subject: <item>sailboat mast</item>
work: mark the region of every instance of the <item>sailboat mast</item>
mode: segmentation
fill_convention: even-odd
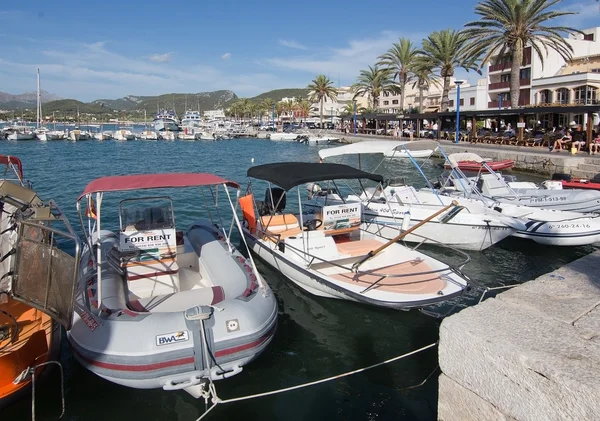
[[[38,129],[41,125],[41,103],[40,82],[40,76],[39,67],[37,70],[37,109],[36,111],[37,115],[36,126]]]

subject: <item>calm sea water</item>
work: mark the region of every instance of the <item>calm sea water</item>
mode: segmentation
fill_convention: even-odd
[[[399,312],[368,307],[348,302],[314,297],[301,291],[272,270],[259,263],[259,269],[276,294],[279,305],[279,327],[274,340],[258,360],[247,366],[240,375],[217,384],[217,391],[222,398],[242,396],[316,380],[375,363],[437,341],[439,321],[419,312]],[[15,155],[22,159],[26,176],[43,199],[54,198],[76,226],[75,200],[89,181],[106,175],[159,172],[210,172],[246,184],[246,170],[252,165],[280,161],[317,161],[317,147],[292,143],[253,139],[240,139],[218,142],[96,142],[0,142],[0,153]],[[437,353],[435,349],[377,369],[324,384],[275,396],[220,406],[210,413],[208,420],[304,420],[313,419],[342,420],[435,420],[437,404],[437,373],[422,387],[405,390],[425,378],[437,367]],[[204,412],[204,402],[193,399],[186,392],[165,392],[161,390],[135,390],[115,385],[90,373],[75,361],[67,343],[63,343],[61,361],[65,368],[66,420],[194,420]],[[510,240],[481,253],[471,253],[472,260],[465,268],[465,272],[478,283],[491,286],[524,282],[591,252],[593,247],[551,248],[516,239]],[[60,408],[59,380],[55,372],[37,391],[37,420],[55,420]],[[204,213],[196,190],[169,191],[174,201],[178,225],[185,226]],[[30,420],[30,401],[24,400],[0,412],[1,420]],[[410,165],[399,163],[394,168],[386,167],[419,187],[424,185]],[[474,289],[455,303],[460,308],[475,303],[481,291]],[[443,170],[433,161],[425,164],[423,168],[428,177],[435,178]],[[102,207],[107,213],[123,196],[106,197]],[[444,251],[429,249],[433,253],[443,257]],[[294,200],[291,196],[287,206],[293,206]]]

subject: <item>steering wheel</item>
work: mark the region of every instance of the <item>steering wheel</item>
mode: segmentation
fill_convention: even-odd
[[[314,218],[316,219],[310,219],[304,222],[303,225],[304,228],[303,231],[310,231],[315,230],[321,227],[323,223],[324,222],[320,219]]]

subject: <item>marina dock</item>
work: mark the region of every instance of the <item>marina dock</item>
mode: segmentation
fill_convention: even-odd
[[[440,330],[439,361],[442,372],[439,378],[438,420],[446,421],[505,420],[590,420],[600,417],[600,281],[596,275],[600,270],[600,250],[559,269],[507,291],[447,318],[442,322]]]
[[[445,140],[438,140],[447,154],[463,152],[473,152],[485,158],[490,158],[495,161],[499,161],[509,159],[515,161],[514,169],[518,171],[532,172],[537,174],[550,176],[554,173],[563,173],[572,175],[573,177],[590,179],[600,172],[600,157],[590,156],[586,151],[573,155],[567,151],[555,152],[550,152],[547,148],[503,145],[471,144],[467,142],[455,143]],[[406,138],[393,138],[386,136],[344,134],[341,141],[347,143],[372,140],[409,140]],[[426,139],[414,139],[418,140],[428,140]]]

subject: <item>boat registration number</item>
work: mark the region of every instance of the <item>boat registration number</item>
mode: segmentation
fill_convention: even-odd
[[[590,228],[590,224],[576,224],[572,223],[570,224],[549,224],[548,227],[550,229],[559,229],[578,228]]]
[[[565,201],[567,200],[566,196],[552,196],[554,197],[550,197],[534,198],[530,201],[534,203],[545,202],[552,202]]]

